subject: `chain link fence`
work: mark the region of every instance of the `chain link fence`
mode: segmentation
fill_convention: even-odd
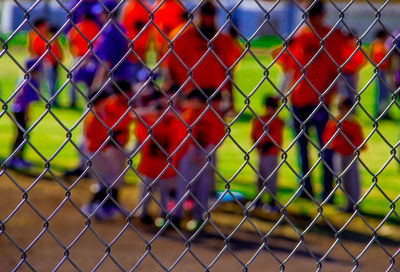
[[[1,128],[0,215],[0,271],[220,271],[224,269],[237,271],[399,271],[399,240],[398,131],[399,105],[397,99],[400,82],[397,3],[389,1],[312,2],[292,1],[198,1],[164,0],[149,2],[141,0],[119,1],[51,1],[21,2],[7,2],[25,16],[10,33],[0,37]],[[347,14],[359,8],[369,13],[356,20]],[[43,16],[32,15],[44,4],[47,8]],[[57,7],[57,18],[49,19],[53,16],[51,7]],[[53,28],[50,21],[62,22]]]

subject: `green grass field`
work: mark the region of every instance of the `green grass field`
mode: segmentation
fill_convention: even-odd
[[[249,161],[246,162],[247,153],[253,145],[250,139],[250,121],[252,114],[249,108],[261,115],[263,111],[262,106],[263,97],[267,94],[277,94],[269,81],[279,87],[282,79],[282,73],[275,64],[268,72],[268,78],[264,76],[265,72],[264,67],[270,66],[271,60],[268,47],[262,47],[263,42],[258,41],[254,52],[262,65],[249,54],[241,61],[238,69],[235,74],[235,81],[243,93],[248,96],[250,103],[241,116],[235,122],[231,122],[231,133],[224,143],[219,153],[219,170],[224,179],[219,179],[218,188],[222,190],[226,185],[225,181],[230,182],[230,188],[241,192],[248,198],[254,198],[256,194],[255,180],[256,176],[251,167],[257,168],[257,154],[255,150],[249,153]],[[363,90],[361,97],[361,103],[362,107],[357,110],[358,117],[363,124],[364,136],[368,138],[368,149],[361,154],[362,193],[366,195],[361,205],[362,210],[378,216],[385,216],[391,209],[391,201],[397,201],[400,192],[398,163],[394,158],[394,152],[399,140],[400,131],[397,121],[381,121],[376,124],[369,118],[367,114],[374,116],[375,108],[375,95],[376,91],[375,82],[368,84],[373,74],[373,66],[366,66],[360,73],[359,90]],[[30,134],[30,141],[37,151],[27,147],[27,159],[35,163],[37,174],[45,169],[45,162],[43,158],[50,161],[51,169],[58,174],[77,165],[79,161],[79,154],[73,146],[67,139],[67,133],[72,127],[72,139],[78,146],[82,127],[82,123],[78,123],[84,111],[65,108],[55,108],[50,111],[46,109],[44,102],[38,102],[32,108],[32,115],[30,123],[34,128]],[[3,110],[0,115],[0,158],[4,160],[12,153],[11,147],[16,131],[15,126],[9,117],[11,109],[5,110],[7,105],[9,109],[12,103],[9,99],[15,90],[17,80],[22,74],[11,58],[3,52],[0,56],[0,91]],[[291,168],[300,173],[296,144],[292,144],[294,138],[289,111],[284,107],[280,115],[286,122],[283,148],[287,150],[287,159],[279,171],[279,189],[278,198],[284,205],[288,202],[298,188],[298,180]],[[26,58],[26,51],[22,45],[10,45],[8,51],[21,65]],[[320,165],[312,174],[313,183],[317,193],[321,192],[321,186]],[[236,91],[235,100],[237,112],[241,112],[246,105],[245,97]],[[60,103],[67,106],[69,99],[69,85],[60,92]],[[338,192],[336,200],[337,206],[344,205],[346,201],[342,192]],[[301,200],[295,200],[296,206],[315,210],[315,205],[302,204]],[[398,120],[400,116],[399,108],[395,105],[391,108],[391,114]],[[138,179],[131,170],[126,178],[129,183],[135,183]],[[311,166],[317,162],[317,150],[312,150],[312,156]],[[66,73],[62,72],[60,78],[60,87],[66,79]],[[84,98],[80,98],[80,106],[85,106]],[[66,67],[70,67],[71,63],[68,59]],[[399,220],[395,214],[392,219]]]

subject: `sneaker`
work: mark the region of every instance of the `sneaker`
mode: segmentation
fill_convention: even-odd
[[[342,207],[338,208],[339,211],[343,213],[348,213],[353,214],[355,211],[353,207]]]
[[[192,232],[196,231],[201,227],[204,222],[203,220],[193,220],[195,219],[188,221],[186,225],[187,230]]]
[[[100,204],[101,203],[95,202],[94,203],[90,203],[85,205],[81,208],[82,212],[88,217],[92,215],[93,213],[97,208]]]
[[[260,200],[256,201],[253,205],[253,201],[250,201],[245,204],[246,209],[247,207],[248,212],[252,212],[257,209],[263,206],[263,202]]]
[[[151,216],[147,214],[144,214],[140,216],[140,222],[146,225],[150,225],[153,224],[153,220]]]
[[[395,119],[390,115],[388,113],[384,115],[383,115],[381,119],[381,120],[392,121]]]
[[[183,204],[183,209],[186,211],[192,211],[194,207],[195,203],[193,199],[192,198],[188,198]]]
[[[163,228],[167,221],[165,218],[161,217],[157,217],[154,222],[155,226],[160,229]]]
[[[159,217],[155,219],[154,223],[156,227],[160,229],[164,227],[167,223],[168,225],[166,229],[171,229],[175,228],[173,226],[177,227],[179,229],[181,224],[181,220],[178,218],[174,218],[174,217],[168,222],[169,221],[164,218],[166,217]]]
[[[95,218],[100,221],[108,221],[116,219],[116,218],[120,213],[120,211],[118,207],[114,205],[109,205],[107,206],[103,206],[98,209],[95,215]]]
[[[80,167],[77,167],[77,168],[67,171],[64,173],[64,177],[68,178],[69,177],[75,177],[75,176],[77,177],[81,175],[84,171],[85,170]],[[87,171],[86,174],[85,173],[84,177],[89,177],[89,175]]]
[[[271,214],[271,213],[274,214],[278,214],[280,213],[280,209],[275,205],[265,204],[263,204],[260,208],[263,212]]]
[[[173,228],[173,224],[176,228],[180,229],[181,225],[181,219],[176,217],[173,217],[171,220],[171,222],[169,226],[169,227]]]
[[[168,201],[167,207],[167,211],[170,212],[174,209],[176,205],[176,201],[173,199],[172,199]]]
[[[22,170],[24,169],[28,169],[32,167],[32,164],[28,162],[22,158],[17,157],[13,157],[15,158],[11,159],[8,165],[10,168]]]

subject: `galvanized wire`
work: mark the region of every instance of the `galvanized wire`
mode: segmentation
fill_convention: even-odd
[[[201,30],[196,19],[205,0],[192,3],[176,0],[187,12],[187,20],[175,37],[171,37],[158,26],[154,20],[156,13],[166,1],[162,1],[152,9],[139,0],[149,16],[141,31],[131,40],[119,26],[116,11],[124,6],[127,1],[122,1],[112,10],[108,10],[103,0],[96,0],[108,13],[108,20],[93,40],[84,37],[88,45],[88,51],[73,65],[64,64],[51,50],[53,44],[69,26],[84,35],[72,18],[84,1],[80,1],[71,9],[61,1],[55,1],[65,13],[65,20],[54,36],[47,40],[33,24],[31,15],[42,1],[37,1],[27,9],[18,0],[14,0],[15,6],[22,10],[25,15],[24,19],[7,39],[0,38],[2,49],[0,59],[7,56],[24,75],[24,81],[7,97],[1,97],[2,110],[0,118],[8,118],[24,135],[24,141],[1,162],[0,177],[8,177],[23,198],[8,216],[0,221],[0,237],[8,240],[21,253],[21,261],[13,268],[16,272],[25,264],[31,271],[37,271],[29,259],[29,252],[45,234],[49,234],[63,251],[63,256],[53,271],[60,269],[67,261],[78,271],[82,270],[69,254],[71,250],[87,232],[93,234],[106,252],[92,271],[100,270],[107,259],[111,260],[120,271],[127,271],[113,254],[114,246],[129,229],[136,233],[145,252],[138,261],[129,271],[136,271],[142,262],[149,256],[165,271],[172,271],[186,255],[191,255],[200,265],[203,271],[211,271],[224,253],[231,253],[241,270],[246,271],[263,250],[267,252],[276,260],[275,267],[283,271],[299,251],[304,250],[315,261],[316,271],[322,271],[324,262],[329,258],[335,247],[341,247],[353,261],[353,271],[361,271],[362,257],[374,244],[380,247],[387,257],[387,271],[400,271],[395,261],[399,254],[400,249],[393,253],[386,249],[378,232],[388,221],[391,216],[400,219],[396,208],[400,195],[393,200],[377,181],[379,177],[392,161],[399,163],[396,151],[400,141],[392,144],[378,124],[391,108],[400,108],[397,98],[399,89],[391,89],[391,100],[377,119],[363,104],[363,94],[376,80],[384,80],[379,74],[380,66],[399,50],[396,43],[400,39],[381,20],[383,10],[390,8],[390,1],[380,4],[365,0],[375,14],[375,19],[360,36],[352,32],[352,27],[345,21],[349,8],[356,3],[352,0],[342,8],[333,0],[326,2],[338,15],[327,36],[321,37],[310,23],[308,13],[311,7],[293,0],[294,8],[303,15],[290,34],[281,33],[278,27],[272,23],[271,16],[285,1],[278,0],[267,6],[264,2],[237,0],[232,7],[219,0],[213,2],[226,19],[210,40]],[[171,211],[165,210],[154,190],[167,168],[148,184],[134,163],[145,145],[152,141],[167,158],[168,164],[185,183],[186,191],[182,199],[177,199],[176,207]],[[200,206],[200,200],[192,191],[192,187],[209,166],[224,185],[223,193],[207,207],[201,206],[204,213],[204,220],[198,229],[190,234],[173,221],[175,209],[190,197]],[[333,140],[321,146],[307,131],[310,122],[321,108],[337,123],[339,128],[333,137],[342,136],[353,146],[355,156],[348,168],[339,173],[324,161],[322,154]],[[365,114],[372,124],[361,146],[354,146],[346,135],[340,129],[343,122],[351,113],[338,120],[326,102],[325,97],[342,79],[354,96],[355,102],[351,110]],[[43,62],[46,56],[52,56],[68,75],[53,97],[48,98],[29,82],[31,73],[36,66]],[[46,43],[46,51],[37,60],[35,66],[27,70],[12,53],[9,45],[24,27],[28,27]],[[11,105],[26,84],[30,84],[45,106],[43,113],[25,130],[12,114]],[[22,206],[28,206],[41,221],[44,227],[26,248],[22,247],[8,231],[9,222]],[[46,174],[59,186],[65,196],[55,210],[47,217],[41,213],[29,199],[30,192]],[[24,189],[9,168],[9,164],[21,149],[25,144],[40,158],[43,169],[28,188]],[[60,147],[47,159],[30,140],[30,134],[49,116],[61,127],[66,136]],[[109,85],[114,85],[126,99],[126,112],[110,128],[94,109],[94,102],[101,92],[105,92]],[[67,203],[72,204],[79,213],[86,225],[70,244],[64,244],[52,229],[52,220]],[[148,77],[131,97],[125,94],[114,77],[114,73],[128,58],[130,54],[136,56],[148,73]],[[108,67],[95,50],[95,42],[100,39],[108,27],[116,28],[126,41],[128,48],[123,57],[112,67]],[[71,196],[88,173],[106,188],[107,196],[93,212],[87,215]],[[111,142],[125,157],[124,170],[110,185],[93,168],[93,159]],[[110,198],[126,219],[126,223],[112,241],[106,241],[92,224],[102,206]],[[65,125],[62,116],[57,116],[53,109],[54,100],[68,87],[74,87],[87,104],[80,118],[70,127]],[[87,154],[73,137],[90,113],[108,130],[107,137],[99,149],[92,154]],[[147,194],[133,210],[128,211],[112,196],[112,191],[130,170],[136,175],[140,185],[146,186]],[[85,164],[82,174],[69,185],[65,185],[57,172],[51,166],[53,161],[68,144],[72,145]],[[209,56],[215,58],[226,71],[226,77],[219,87],[209,97],[193,77],[194,70]],[[90,99],[89,93],[77,84],[73,74],[92,55],[107,72],[98,94]],[[135,52],[134,44],[146,30],[153,28],[160,33],[168,45],[168,49],[162,57],[151,66]],[[159,125],[167,114],[172,114],[185,126],[187,134],[184,139],[174,151],[170,154],[154,136],[154,128]],[[192,68],[175,52],[174,44],[189,29],[196,29],[207,44],[207,49]],[[176,106],[176,102],[191,83],[207,97],[206,107],[191,125],[185,122]],[[134,118],[148,129],[148,137],[132,151],[128,151],[115,140],[114,131],[124,118]],[[187,79],[174,94],[167,93],[161,82],[152,78],[163,66],[168,57],[176,57],[187,72]],[[212,150],[205,149],[193,134],[193,129],[208,113],[214,114],[225,129],[225,134]],[[172,162],[178,153],[189,141],[193,142],[205,158],[205,163],[193,179],[188,180]],[[231,26],[245,44],[241,54],[229,68],[214,49],[212,44]],[[135,223],[145,200],[150,200],[166,214],[166,224],[149,239]],[[171,226],[181,239],[185,247],[178,258],[168,267],[157,254],[152,251],[152,246]],[[141,110],[135,104],[151,84],[169,101],[154,124],[146,124]],[[290,50],[290,44],[300,29],[306,27],[320,40],[320,47],[307,64],[301,64]],[[353,88],[343,75],[343,68],[358,52],[362,52],[369,65],[374,66],[374,73],[365,86]],[[374,63],[364,47],[364,38],[379,26],[388,31],[394,40],[393,45],[380,63]],[[289,101],[295,89],[305,80],[319,98],[310,116],[304,121],[295,115]],[[337,73],[327,90],[318,90],[307,75],[307,69],[324,53],[337,67]],[[246,168],[250,168],[256,177],[264,180],[264,186],[250,202],[245,204],[231,191],[231,185]],[[268,138],[279,151],[279,161],[273,172],[265,179],[251,160],[263,138]],[[305,189],[305,179],[315,172],[322,164],[334,175],[334,186],[328,198],[321,201]],[[282,48],[268,64],[262,62],[252,44],[264,26],[269,26],[281,41]],[[214,229],[225,245],[210,263],[204,262],[192,249],[192,245],[206,229]],[[349,32],[356,38],[353,53],[342,63],[338,63],[326,48],[327,39],[339,29]],[[233,20],[233,13],[249,2],[254,2],[263,16],[263,21],[250,37],[246,37]],[[255,143],[246,148],[234,137],[232,131],[241,119],[248,113],[263,124],[264,132]],[[343,177],[351,166],[358,163],[371,179],[371,183],[358,200],[352,199],[343,187]],[[264,193],[268,193],[278,206],[279,216],[268,231],[259,228],[251,212]],[[286,113],[300,124],[300,133],[288,140],[288,146],[280,146],[269,132],[270,122]],[[360,155],[360,150],[377,136],[390,148],[390,155],[379,170],[374,173]],[[285,203],[266,186],[272,176],[287,167],[299,182],[292,196]],[[373,190],[377,190],[389,202],[390,210],[376,227],[369,222],[369,218],[361,212],[360,207]],[[231,246],[231,239],[240,232],[244,224],[249,224],[260,243],[255,253],[247,260],[242,260]],[[252,58],[257,66],[263,71],[263,77],[249,93],[240,87],[232,76],[245,58]],[[255,95],[261,92],[265,82],[271,86],[275,95],[280,98],[280,105],[270,121],[264,122],[251,102],[255,100]],[[271,77],[270,73],[284,54],[288,55],[303,73],[289,88],[285,89]],[[307,141],[318,153],[316,160],[307,173],[303,173],[288,159],[300,137],[305,137]],[[353,204],[354,211],[343,225],[337,225],[323,212],[329,201],[339,191]],[[232,84],[237,99],[244,99],[244,104],[232,119],[227,119],[219,113],[215,102],[225,83]],[[234,158],[241,164],[238,169],[231,169],[231,178],[226,177],[212,161],[212,157],[228,140],[240,153],[241,157]],[[232,198],[242,219],[236,227],[227,234],[216,222],[215,213],[228,195]],[[355,220],[361,221],[369,231],[369,242],[357,256],[344,243],[343,234]],[[317,256],[304,238],[322,221],[333,234],[335,241],[322,256]],[[286,257],[279,256],[267,242],[284,223],[296,233],[297,242]],[[301,226],[289,215],[289,211],[302,192],[306,193],[310,204],[316,212],[305,226]]]

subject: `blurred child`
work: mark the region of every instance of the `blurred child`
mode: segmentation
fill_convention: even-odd
[[[191,127],[191,131],[190,135],[181,151],[183,155],[179,167],[184,180],[178,178],[177,193],[177,201],[181,201],[184,198],[193,197],[195,203],[193,211],[193,220],[188,221],[187,228],[190,230],[195,230],[199,228],[204,221],[203,215],[208,209],[209,192],[215,177],[215,162],[212,155],[216,152],[215,148],[225,136],[225,125],[211,108],[207,109],[206,96],[200,91],[196,89],[187,96],[187,104],[182,114],[182,119]],[[179,205],[176,210],[176,223],[182,219],[182,205]],[[185,130],[185,137],[188,134]],[[190,190],[188,187],[190,183]]]
[[[128,129],[131,119],[129,112],[128,100],[125,95],[130,96],[130,84],[122,81],[116,83],[123,93],[115,86],[113,86],[113,92],[110,96],[105,90],[99,94],[95,94],[91,100],[93,103],[93,110],[85,117],[84,130],[85,145],[88,155],[91,159],[92,178],[97,181],[97,189],[90,203],[83,207],[84,213],[89,216],[94,212],[96,218],[100,220],[111,220],[122,210],[118,203],[119,199],[119,188],[124,184],[123,173],[126,166],[127,159],[123,149],[128,140]]]
[[[358,149],[363,150],[366,146],[362,144],[364,140],[361,126],[355,117],[353,112],[350,111],[353,105],[352,101],[349,99],[345,99],[339,103],[339,116],[336,117],[337,120],[341,121],[339,129],[338,127],[339,123],[334,120],[329,120],[325,128],[323,136],[324,142],[326,144],[330,141],[328,148],[332,149],[334,151],[335,161],[335,171],[338,176],[342,175],[342,182],[345,192],[348,197],[348,203],[346,209],[347,212],[352,212],[354,204],[360,199],[360,182],[357,156],[354,152]]]
[[[39,100],[40,87],[41,87],[40,81],[42,76],[42,67],[40,63],[35,66],[37,59],[31,59],[26,62],[26,69],[28,72],[31,68],[28,79],[20,79],[19,86],[20,90],[19,90],[17,95],[12,106],[12,110],[17,123],[17,136],[13,145],[13,150],[15,150],[22,145],[21,149],[15,155],[10,162],[10,167],[21,169],[25,169],[30,167],[32,165],[23,158],[25,146],[24,141],[24,134],[28,127],[27,124],[29,121],[30,107],[32,103]]]
[[[92,41],[99,32],[100,28],[96,22],[94,17],[89,11],[84,14],[82,20],[73,28],[68,32],[68,38],[70,46],[70,51],[74,59],[74,63],[79,63],[84,56],[86,56],[79,68],[78,68],[74,74],[74,78],[75,82],[81,81],[85,83],[87,87],[91,86],[94,75],[95,65],[91,54],[87,55],[86,54],[89,50],[89,41]],[[74,87],[71,87],[71,107],[76,107],[76,91]]]
[[[109,11],[113,11],[113,16],[118,19],[119,3],[120,2],[112,0],[105,0],[105,1],[97,3],[92,9],[93,14],[95,14],[100,26],[104,26],[102,32],[94,49],[96,55],[96,70],[93,81],[91,85],[90,91],[96,91],[112,77],[116,80],[123,80],[132,83],[134,82],[135,75],[130,62],[124,57],[129,51],[129,41],[126,37],[126,32],[124,27],[114,18],[110,24]]]
[[[357,94],[358,82],[358,77],[359,71],[366,61],[366,59],[361,50],[356,50],[357,41],[354,35],[356,32],[353,30],[345,34],[344,39],[348,46],[346,46],[343,49],[344,59],[351,58],[343,67],[342,79],[339,84],[339,88],[341,96],[348,98],[354,103]]]
[[[153,4],[154,14],[154,22],[157,27],[156,29],[154,26],[153,30],[155,38],[155,48],[157,52],[159,61],[167,53],[169,40],[173,40],[175,37],[171,35],[172,31],[177,32],[176,29],[180,26],[181,30],[187,20],[187,12],[184,6],[183,7],[179,0],[158,0]]]
[[[259,118],[254,117],[252,121],[252,127],[251,136],[259,152],[259,173],[260,175],[257,180],[257,186],[259,194],[266,186],[268,191],[272,194],[269,207],[265,206],[261,197],[255,202],[255,207],[265,207],[272,211],[278,211],[278,208],[275,203],[274,198],[277,192],[277,173],[272,174],[275,170],[278,164],[277,159],[280,152],[280,147],[282,143],[282,138],[284,123],[278,116],[273,117],[278,107],[279,98],[269,97],[265,100],[265,114]]]
[[[129,72],[133,83],[136,83],[141,79],[137,78],[137,73],[141,70],[145,68],[141,62],[146,62],[147,58],[146,54],[147,54],[149,47],[153,25],[146,26],[150,21],[149,17],[151,9],[151,4],[146,0],[128,0],[122,9],[120,20],[121,24],[126,30],[126,34],[129,39],[133,41],[133,45],[130,53],[128,59],[130,70]]]
[[[50,27],[49,23],[44,19],[40,18],[33,24],[34,28],[29,32],[27,37],[28,43],[28,50],[32,57],[38,59],[45,55],[44,61],[46,73],[48,77],[50,95],[53,97],[56,91],[57,72],[57,68],[59,63],[58,61],[62,62],[64,58],[64,54],[60,43],[57,38],[50,43],[52,35],[56,33],[58,29],[57,27]],[[48,51],[48,45],[52,46],[49,53]],[[57,104],[56,99],[54,99],[53,104],[55,105]]]
[[[390,68],[390,60],[389,55],[384,62],[383,60],[387,55],[390,49],[385,44],[390,34],[384,30],[381,30],[377,32],[375,39],[371,44],[370,55],[374,65],[379,69],[376,80],[377,80],[377,108],[376,117],[380,116],[388,105],[388,100],[390,92],[391,93],[389,84],[387,78]],[[383,117],[390,119],[390,116],[387,115]]]
[[[348,41],[343,33],[338,28],[334,29],[326,23],[328,13],[325,1],[308,2],[308,23],[303,25],[296,33],[293,38],[277,61],[284,67],[287,84],[287,89],[291,91],[289,97],[292,105],[293,125],[297,136],[297,141],[301,166],[300,180],[302,185],[302,193],[298,196],[308,199],[315,196],[311,178],[310,167],[309,137],[311,128],[315,129],[319,147],[322,148],[323,144],[322,134],[326,124],[329,119],[329,107],[336,92],[335,83],[339,75],[338,66],[344,64],[352,55],[348,52],[354,52],[357,48],[355,44]],[[321,155],[324,161],[323,168],[323,186],[322,199],[326,199],[331,193],[333,184],[332,168],[332,150],[324,149]],[[304,71],[303,67],[307,67],[307,79],[304,79]],[[321,37],[325,37],[324,41],[323,50],[321,50]],[[362,54],[359,49],[356,54]]]
[[[52,97],[56,94],[57,90],[58,71],[59,63],[62,63],[64,60],[64,51],[58,36],[51,44],[52,49],[50,53],[46,56],[46,67],[48,79],[49,89],[50,96]],[[51,26],[49,32],[49,39],[53,38],[53,37],[58,31],[58,26]],[[53,104],[58,105],[56,97]]]
[[[154,198],[154,188],[158,188],[160,193],[161,217],[156,220],[156,225],[162,227],[165,223],[165,218],[168,212],[167,207],[169,199],[170,193],[175,190],[177,174],[173,167],[178,168],[179,160],[179,152],[174,155],[170,163],[169,157],[181,143],[184,139],[185,126],[179,118],[170,111],[164,115],[163,114],[167,106],[167,101],[162,102],[163,98],[159,98],[153,102],[152,110],[146,112],[140,115],[140,120],[137,121],[137,131],[138,143],[141,153],[141,158],[139,163],[138,170],[143,177],[142,184],[142,193],[141,198],[143,202],[141,209],[142,211],[140,216],[142,223],[151,224],[153,220],[149,214],[148,208],[152,198]]]
[[[27,45],[29,54],[34,58],[39,58],[46,50],[46,43],[49,31],[50,26],[46,19],[42,18],[40,18],[34,21],[32,30],[30,30],[27,36]]]
[[[69,1],[68,9],[70,10],[74,10],[71,14],[71,21],[75,24],[81,22],[84,17],[89,14],[91,17],[95,18],[95,14],[92,11],[93,7],[98,4],[98,0],[87,0],[83,1],[79,0],[71,0],[73,1]],[[72,23],[71,23],[65,28],[65,32],[69,32],[73,27]]]

